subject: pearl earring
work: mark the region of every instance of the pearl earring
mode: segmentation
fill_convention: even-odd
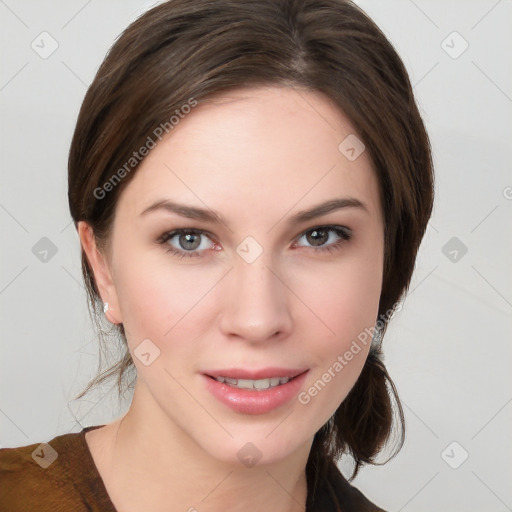
[[[105,313],[109,310],[109,306],[108,302],[104,302],[103,312]]]

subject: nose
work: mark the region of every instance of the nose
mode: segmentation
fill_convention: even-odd
[[[288,336],[292,328],[292,320],[290,308],[290,291],[287,287],[285,281],[276,268],[272,268],[272,262],[266,257],[265,252],[255,261],[249,264],[241,258],[236,258],[233,269],[227,277],[228,281],[223,290],[222,308],[220,326],[224,335],[253,343],[275,342]]]

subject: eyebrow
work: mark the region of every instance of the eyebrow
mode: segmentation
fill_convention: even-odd
[[[224,223],[221,217],[216,211],[209,209],[205,209],[184,205],[166,199],[162,199],[155,202],[141,212],[141,216],[145,215],[151,212],[162,210],[177,214],[183,217],[196,220],[213,223]],[[293,225],[303,223],[313,219],[341,209],[350,208],[355,208],[368,212],[367,206],[360,200],[353,198],[335,198],[314,206],[309,209],[300,211],[289,218],[288,224]]]

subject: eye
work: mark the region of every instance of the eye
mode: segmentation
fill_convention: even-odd
[[[201,257],[200,252],[214,247],[215,245],[207,235],[205,231],[193,229],[180,229],[165,233],[156,242],[160,244],[168,244],[167,252],[169,252],[178,257]],[[206,240],[210,240],[210,244],[206,243]]]
[[[164,233],[156,242],[162,245],[166,245],[166,251],[179,258],[188,257],[202,257],[201,252],[210,249],[214,249],[218,246],[213,242],[208,233],[202,230],[194,229],[185,229],[183,228]],[[304,239],[310,246],[314,252],[333,251],[340,249],[347,242],[351,239],[352,233],[349,228],[342,226],[320,226],[308,230],[299,237],[298,242]],[[308,247],[299,243],[298,247]]]
[[[349,228],[342,226],[319,226],[305,232],[299,237],[298,241],[305,240],[312,247],[315,252],[330,251],[341,249],[341,246],[350,240],[352,236],[352,232]]]

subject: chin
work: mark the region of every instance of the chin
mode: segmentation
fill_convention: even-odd
[[[217,460],[227,464],[244,465],[248,467],[275,464],[293,455],[298,450],[307,448],[309,452],[314,433],[309,439],[300,438],[296,428],[293,436],[284,429],[279,433],[279,422],[273,422],[262,427],[261,425],[256,429],[243,428],[238,435],[234,429],[228,429],[234,437],[232,438],[227,435],[220,439],[202,437],[208,440],[207,445],[203,445],[204,450]]]

